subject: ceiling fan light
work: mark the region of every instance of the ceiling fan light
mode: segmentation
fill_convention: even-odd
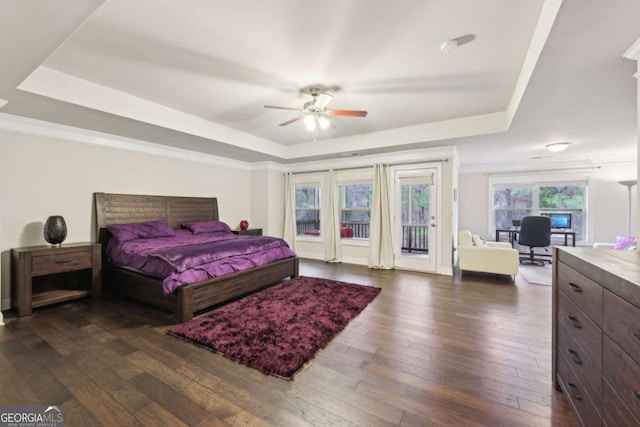
[[[568,148],[568,146],[572,143],[568,142],[557,142],[559,143],[554,143],[545,145],[545,148],[549,151],[554,152],[558,152],[563,151]]]
[[[326,129],[329,127],[330,123],[330,121],[325,117],[322,116],[318,117],[318,122],[319,124],[321,129]]]
[[[325,93],[320,93],[315,100],[314,107],[320,110],[321,110],[325,108],[333,98],[333,96],[329,94]]]
[[[307,115],[304,119],[304,124],[307,130],[311,132],[315,131],[316,127],[315,119],[313,115]]]

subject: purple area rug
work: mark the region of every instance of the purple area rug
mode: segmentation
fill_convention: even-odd
[[[378,295],[380,288],[318,278],[301,276],[229,304],[201,317],[189,321],[172,328],[168,333],[224,355],[229,358],[267,374],[289,379],[312,358],[319,349],[323,348],[357,315]]]

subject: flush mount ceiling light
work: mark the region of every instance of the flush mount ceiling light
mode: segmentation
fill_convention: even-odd
[[[558,152],[563,151],[568,148],[568,146],[572,143],[570,142],[560,142],[556,143],[553,143],[545,145],[545,148],[549,151],[554,152]]]
[[[446,54],[452,53],[453,52],[457,49],[458,45],[458,41],[456,39],[452,39],[444,42],[440,47],[442,52]]]

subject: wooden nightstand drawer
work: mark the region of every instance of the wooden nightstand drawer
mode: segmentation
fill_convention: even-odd
[[[262,229],[260,228],[248,228],[250,229],[246,229],[242,230],[243,229],[232,230],[233,233],[238,235],[257,236],[262,236]]]
[[[34,256],[32,259],[32,264],[31,268],[33,276],[36,276],[74,270],[78,269],[91,268],[92,266],[92,254],[91,249],[89,246],[86,250],[58,253],[39,256]]]
[[[584,311],[595,324],[601,327],[602,323],[602,287],[598,284],[572,268],[563,264],[558,270],[558,289],[564,293],[577,307]]]

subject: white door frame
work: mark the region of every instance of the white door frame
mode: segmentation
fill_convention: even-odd
[[[440,221],[442,217],[442,193],[441,189],[442,183],[442,168],[440,163],[418,163],[391,167],[393,186],[393,209],[392,234],[394,243],[395,263],[396,268],[434,273],[438,273],[442,253]],[[435,202],[435,226],[430,228],[429,233],[430,249],[429,254],[422,255],[402,256],[401,249],[402,234],[401,229],[401,215],[400,208],[401,195],[399,177],[423,176],[433,173],[434,184],[431,189],[430,202]],[[434,212],[430,208],[430,213]]]

